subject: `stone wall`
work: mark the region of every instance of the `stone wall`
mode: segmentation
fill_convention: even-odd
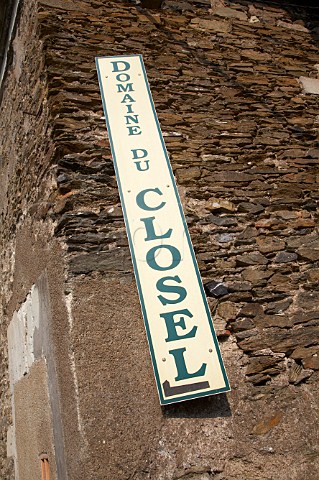
[[[0,478],[4,480],[14,478],[12,457],[7,458],[7,430],[12,423],[11,400],[8,375],[8,365],[7,328],[14,310],[18,310],[37,277],[32,270],[36,262],[32,249],[28,249],[27,243],[23,244],[24,255],[29,259],[23,263],[31,278],[27,279],[20,267],[22,258],[17,249],[17,238],[22,226],[32,218],[32,230],[35,236],[42,237],[41,241],[45,243],[51,235],[50,222],[43,220],[46,214],[43,207],[54,180],[47,167],[51,164],[52,148],[49,140],[50,130],[46,100],[46,85],[41,43],[36,34],[37,26],[37,11],[35,3],[26,1],[21,12],[21,17],[11,49],[11,66],[2,85],[2,97],[0,109],[0,129],[1,133],[0,144],[0,223],[1,293],[0,334],[1,380],[0,384],[1,406],[0,437]],[[8,452],[10,456],[12,447],[8,445]]]
[[[56,351],[60,389],[68,479],[138,479],[171,480],[240,479],[317,480],[319,473],[317,421],[319,360],[318,334],[319,266],[318,215],[318,95],[305,91],[299,77],[317,78],[319,59],[318,47],[319,9],[264,2],[163,1],[161,10],[146,10],[136,2],[52,0],[38,0],[38,12],[31,14],[26,1],[17,39],[14,43],[15,60],[7,80],[0,121],[7,134],[2,143],[4,189],[0,201],[3,211],[2,256],[4,264],[3,305],[11,305],[2,321],[3,358],[6,324],[37,278],[21,284],[17,260],[13,262],[16,232],[28,224],[43,242],[59,242],[62,247],[61,260],[66,268],[61,282],[66,310],[68,329],[62,332],[68,347]],[[232,387],[232,393],[163,408],[159,407],[134,280],[104,120],[94,61],[94,56],[142,53],[153,96],[179,189]],[[72,373],[71,390],[77,399],[67,402],[64,369]],[[2,433],[11,421],[6,401],[3,419]],[[3,374],[2,395],[8,397],[7,376]],[[9,478],[9,466],[2,465],[3,478]],[[52,341],[61,340],[61,330]],[[36,34],[34,21],[40,23]]]

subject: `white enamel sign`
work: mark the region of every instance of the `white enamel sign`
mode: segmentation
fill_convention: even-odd
[[[105,115],[136,279],[161,405],[224,392],[230,389],[220,352],[183,212],[150,91],[142,58],[140,55],[113,57],[98,57],[96,61]]]

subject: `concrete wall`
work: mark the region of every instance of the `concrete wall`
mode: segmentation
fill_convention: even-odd
[[[128,2],[38,0],[37,4],[25,0],[14,48],[13,62],[5,83],[0,118],[2,130],[8,132],[1,140],[1,233],[2,283],[1,352],[4,362],[1,390],[3,402],[1,478],[13,478],[12,462],[4,459],[6,431],[13,422],[8,382],[6,328],[33,288],[46,278],[45,312],[42,316],[50,337],[38,337],[42,392],[49,412],[46,421],[59,479],[203,480],[207,479],[316,480],[319,474],[317,420],[318,402],[318,214],[318,96],[300,76],[317,80],[319,58],[316,35],[319,26],[317,10],[263,2],[215,2],[205,1],[176,2],[165,0],[160,10],[149,10]],[[209,301],[232,389],[232,393],[161,408],[158,399],[134,279],[104,121],[94,62],[95,55],[143,54],[154,100],[180,191],[204,283],[219,281],[224,287],[221,292],[209,291]],[[27,459],[39,454],[39,447],[20,446],[15,457],[23,470]],[[34,380],[31,368],[23,380],[27,392],[31,390]],[[15,408],[21,413],[27,401],[20,396]]]

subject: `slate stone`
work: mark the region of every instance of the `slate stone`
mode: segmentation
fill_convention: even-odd
[[[263,307],[258,303],[248,303],[241,309],[239,315],[241,316],[254,317],[258,315],[263,315]]]
[[[214,322],[214,326],[217,337],[223,337],[228,335],[227,331],[226,330],[226,321],[219,317],[214,317],[213,322]]]
[[[229,234],[225,233],[226,234],[221,234],[216,236],[216,241],[220,243],[228,243],[232,241],[234,237],[233,234]]]
[[[319,284],[319,268],[314,268],[309,270],[308,270],[306,274],[307,278],[310,282],[317,282],[315,283]]]
[[[291,353],[290,358],[297,360],[308,358],[312,356],[319,355],[319,346],[313,346],[308,348],[302,347],[298,347]]]
[[[236,303],[227,301],[226,302],[220,303],[218,307],[218,313],[221,317],[227,321],[230,321],[235,320],[239,309],[239,307]]]
[[[76,256],[71,258],[70,263],[70,271],[75,274],[87,274],[93,271],[106,272],[117,272],[121,271],[127,272],[127,271],[131,272],[133,268],[132,265],[130,255],[128,249],[121,248],[116,251],[86,254]]]
[[[204,285],[205,291],[208,296],[212,297],[219,298],[228,294],[229,293],[228,288],[223,282],[215,281],[210,281]]]
[[[310,260],[314,262],[319,260],[319,240],[318,240],[314,243],[313,247],[307,246],[302,247],[297,250],[299,256],[306,259],[306,260]]]
[[[236,333],[239,332],[248,331],[246,330],[251,330],[256,327],[255,326],[254,322],[251,319],[247,318],[242,318],[244,319],[239,319],[232,323],[231,326],[232,331]],[[239,338],[238,335],[237,338]]]
[[[247,253],[249,254],[240,255],[236,257],[236,261],[238,266],[261,265],[266,265],[268,262],[267,258],[263,255],[259,253]]]
[[[273,366],[277,365],[280,360],[280,359],[273,356],[258,356],[250,358],[249,363],[246,370],[246,375],[250,375],[254,374],[259,373],[266,370],[267,373],[270,369],[270,367],[275,367]]]
[[[201,171],[198,167],[194,166],[196,167],[191,167],[183,169],[180,169],[176,170],[176,175],[178,182],[182,184],[192,180],[195,180],[201,177]]]
[[[289,382],[294,384],[297,385],[307,379],[312,375],[313,371],[309,369],[305,369],[300,365],[293,361],[290,365],[289,372]]]
[[[209,208],[214,211],[219,210],[221,211],[232,212],[236,211],[236,207],[231,201],[222,199],[213,199],[209,201]]]
[[[277,314],[273,315],[267,314],[265,315],[256,317],[254,320],[257,325],[264,328],[277,327],[281,329],[292,327],[291,317],[289,315]]]
[[[220,20],[211,20],[198,18],[194,18],[196,19],[191,20],[191,26],[199,30],[203,30],[218,33],[229,33],[231,30],[231,26],[229,22]]]
[[[264,211],[264,207],[261,205],[251,203],[247,202],[243,202],[238,205],[238,212],[249,213],[255,214]]]
[[[317,311],[314,307],[313,311],[309,311],[305,312],[301,310],[297,311],[297,312],[290,316],[291,322],[291,326],[296,325],[303,323],[307,323],[317,319],[319,318],[319,311]],[[297,299],[297,304],[300,306],[300,302],[299,305]]]
[[[228,282],[229,293],[230,292],[240,292],[251,291],[252,289],[252,285],[250,282],[244,281],[238,281],[234,282]]]
[[[279,379],[276,391],[274,375],[295,356],[298,371],[292,382],[314,381],[318,343],[318,239],[316,209],[318,198],[318,149],[316,143],[317,93],[303,93],[297,79],[301,76],[318,85],[316,66],[319,62],[318,47],[301,22],[295,23],[286,7],[264,3],[259,10],[251,4],[214,1],[215,13],[210,10],[211,0],[183,1],[165,0],[162,11],[142,11],[137,1],[40,0],[38,10],[32,1],[27,0],[22,4],[33,9],[22,11],[18,31],[19,44],[13,46],[15,60],[8,69],[1,105],[0,126],[2,197],[1,235],[4,299],[13,298],[11,277],[19,279],[19,271],[13,272],[10,261],[16,226],[28,221],[41,243],[49,225],[56,227],[52,240],[61,242],[68,285],[72,285],[76,276],[119,276],[132,269],[102,109],[100,94],[92,57],[137,52],[143,53],[153,96],[178,184],[182,184],[185,203],[192,201],[187,219],[202,271],[208,281],[212,278],[224,279],[227,297],[212,296],[208,299],[213,313],[217,312],[221,335],[225,342],[228,321],[233,328],[235,344],[225,343],[225,349],[240,347],[248,354],[229,366],[236,390],[249,401],[261,394],[265,400],[245,413],[242,425],[263,422],[263,416],[254,420],[258,407],[268,421],[278,410],[275,404],[284,404],[288,412],[294,399],[306,401],[285,386],[286,374]],[[0,385],[3,417],[10,411],[5,346],[3,341],[3,381]],[[278,362],[263,369],[261,356],[272,357],[274,350],[282,356]],[[244,362],[251,365],[246,386],[242,382],[243,375],[236,375]],[[36,41],[25,12],[32,10],[39,37]],[[10,479],[13,475],[4,466],[5,456],[0,462],[0,478]],[[176,457],[167,460],[167,476],[175,470]],[[0,423],[1,450],[5,452],[6,431]],[[294,435],[294,416],[290,414],[285,426]],[[276,253],[298,254],[282,263]],[[22,47],[24,60],[21,68],[15,47]],[[269,453],[259,474],[266,477]],[[4,318],[0,333],[5,339],[7,326]],[[287,297],[295,300],[283,311]],[[253,458],[250,472],[254,477],[256,464]],[[276,476],[286,478],[283,466]],[[124,473],[114,469],[113,479]],[[20,286],[31,282],[22,276]],[[21,256],[17,255],[16,269],[21,263]],[[302,7],[295,15],[307,14]],[[260,424],[258,431],[263,433],[266,427]],[[253,15],[258,23],[248,23]],[[184,455],[179,464],[189,462]],[[289,25],[277,25],[278,19]],[[203,476],[214,474],[206,469]],[[297,449],[305,459],[308,455]]]
[[[248,19],[246,14],[244,12],[227,7],[219,7],[215,9],[214,10],[214,14],[225,18],[235,18],[242,21],[246,21]]]
[[[162,2],[162,8],[164,9],[168,9],[179,12],[188,11],[190,11],[194,9],[194,8],[189,2],[183,1],[169,0],[165,0],[163,1]]]
[[[290,263],[296,261],[298,257],[297,254],[288,252],[284,251],[286,252],[281,252],[277,254],[274,261],[277,263]]]
[[[285,241],[277,238],[275,237],[271,237],[265,236],[267,237],[257,237],[256,241],[257,241],[259,251],[262,253],[271,253],[277,251],[283,250],[285,247]]]
[[[252,384],[255,386],[253,387],[264,385],[271,380],[271,376],[263,372],[263,373],[247,376],[247,381]]]
[[[274,352],[289,354],[298,346],[305,346],[303,347],[311,346],[318,343],[319,339],[319,331],[318,327],[309,327],[298,330],[291,330],[288,332],[279,328],[271,327],[261,333],[260,331],[255,335],[242,339],[239,343],[240,348],[245,351],[249,352],[271,347]]]
[[[297,23],[283,22],[285,21],[278,20],[277,25],[278,26],[301,32],[309,33],[309,29],[304,26]]]
[[[255,285],[264,284],[267,280],[268,278],[272,276],[272,272],[268,271],[263,267],[253,266],[251,266],[247,268],[242,272],[242,278],[247,281],[251,282]]]
[[[288,308],[292,303],[293,302],[292,298],[287,298],[287,299],[277,302],[273,302],[269,303],[265,310],[265,313],[268,314],[279,314],[288,309]]]
[[[318,307],[319,301],[319,292],[314,292],[310,291],[312,292],[300,292],[298,295],[297,299],[297,303],[299,307],[307,310],[311,310],[316,308],[317,305]]]
[[[211,214],[207,217],[208,220],[216,225],[221,226],[237,226],[238,224],[238,222],[236,218],[234,217],[226,217],[228,216],[219,217],[215,216]]]
[[[274,352],[281,352],[286,353],[290,352],[298,346],[311,346],[319,343],[319,330],[317,326],[312,327],[306,327],[302,329],[298,330],[291,330],[288,335],[286,332],[281,333],[277,332],[276,338],[272,338],[273,331],[268,338],[268,342],[273,343],[272,348]]]

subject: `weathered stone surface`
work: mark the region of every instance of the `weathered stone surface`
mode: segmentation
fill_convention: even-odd
[[[248,330],[252,330],[255,326],[254,322],[251,319],[247,318],[242,318],[244,319],[239,319],[231,325],[232,331],[237,333],[238,332],[242,332]],[[238,335],[237,338],[239,338]]]
[[[303,366],[306,370],[307,369],[319,370],[319,356],[317,353],[312,356],[304,358],[302,361]]]
[[[212,280],[204,285],[206,293],[208,296],[218,298],[228,294],[228,287],[223,282],[217,281]]]
[[[256,239],[260,253],[271,253],[277,251],[283,250],[285,247],[285,241],[282,240],[275,237],[263,237],[261,236]]]
[[[219,33],[229,33],[231,30],[231,25],[227,21],[213,20],[209,20],[197,18],[196,18],[191,21],[191,26],[196,29],[201,30]]]
[[[318,354],[319,352],[319,346],[315,346],[307,348],[303,347],[297,347],[292,353],[290,357],[293,359],[300,359],[309,358]]]
[[[219,338],[222,337],[230,335],[228,334],[230,333],[226,331],[226,321],[223,319],[217,316],[218,317],[214,317],[214,325],[217,337]]]
[[[319,260],[319,248],[318,241],[314,241],[314,242],[313,246],[308,246],[300,247],[297,252],[302,257],[308,260],[314,261],[314,262]]]
[[[277,26],[286,28],[302,32],[308,33],[309,31],[306,27],[298,23],[290,23],[279,20],[278,19]]]
[[[252,434],[257,435],[264,435],[266,434],[275,427],[281,422],[284,416],[282,412],[276,412],[271,416],[263,419],[257,423],[254,427],[252,431]]]
[[[240,266],[259,265],[265,265],[268,263],[267,258],[263,255],[259,253],[248,253],[250,254],[240,255],[236,257],[237,264]]]
[[[278,358],[271,356],[259,356],[255,357],[252,357],[247,368],[246,373],[248,375],[259,373],[263,371],[266,373],[274,373],[275,369],[274,368],[278,363]]]
[[[263,313],[264,311],[262,306],[258,303],[247,303],[240,311],[240,315],[243,316],[254,317],[258,315],[263,315]]]
[[[229,321],[235,320],[239,310],[239,308],[236,304],[232,302],[227,301],[222,303],[218,306],[218,313],[224,320]]]
[[[247,16],[244,12],[230,8],[226,7],[219,7],[215,9],[214,10],[214,14],[220,16],[220,17],[231,18],[235,18],[243,21],[247,20]]]
[[[213,215],[209,215],[208,220],[217,225],[222,226],[228,227],[231,226],[236,226],[238,223],[237,219],[234,217],[222,216],[224,217],[218,217]]]
[[[281,252],[277,254],[275,258],[275,262],[280,263],[289,263],[295,261],[297,258],[297,254],[288,252]]]
[[[316,309],[316,305],[318,305],[319,299],[319,292],[302,292],[298,294],[298,306],[306,310],[311,310]]]
[[[291,319],[288,315],[280,313],[272,315],[268,312],[267,315],[261,316],[259,316],[254,320],[256,324],[260,327],[265,328],[273,327],[284,328],[292,327],[292,323]]]
[[[1,184],[0,195],[1,223],[2,293],[1,336],[6,338],[6,307],[23,301],[28,282],[21,273],[24,265],[41,257],[39,250],[15,254],[16,233],[28,218],[36,237],[46,245],[51,243],[41,235],[46,231],[62,244],[65,290],[70,296],[78,285],[76,304],[71,305],[62,340],[71,340],[65,353],[74,355],[73,371],[78,375],[78,403],[84,419],[81,426],[85,438],[74,450],[79,468],[74,478],[155,478],[224,476],[228,480],[268,477],[285,480],[293,464],[296,478],[319,478],[318,467],[310,460],[317,436],[313,398],[318,398],[317,352],[318,333],[318,239],[316,210],[318,199],[318,149],[315,143],[317,134],[318,94],[303,94],[297,78],[315,76],[319,57],[314,37],[304,29],[316,21],[303,6],[238,3],[211,1],[181,2],[165,0],[158,11],[141,7],[140,2],[42,0],[38,3],[27,0],[23,4],[33,6],[31,29],[29,13],[13,46],[13,60],[1,106]],[[154,100],[181,195],[204,282],[217,278],[228,287],[227,297],[209,297],[233,389],[227,400],[220,397],[161,410],[158,406],[141,320],[132,282],[132,269],[94,65],[94,56],[132,54],[143,54]],[[1,439],[5,439],[10,420],[10,399],[6,377],[6,346],[0,349],[5,372],[1,386]],[[2,460],[0,478],[11,479],[13,462]],[[280,435],[271,426],[278,411],[294,411],[279,423]],[[110,296],[110,278],[118,278],[118,285]],[[90,463],[90,473],[83,472],[83,457]],[[1,453],[5,460],[5,440],[1,440]],[[97,363],[92,362],[92,352],[97,352]],[[256,435],[247,435],[256,427]]]
[[[228,287],[230,292],[243,292],[252,290],[252,285],[250,282],[244,281],[239,281],[235,282],[230,282],[228,283]]]
[[[234,240],[234,236],[235,235],[231,234],[224,233],[216,236],[216,241],[220,243],[228,243]]]
[[[300,330],[291,330],[287,336],[287,333],[279,328],[272,327],[264,331],[261,330],[252,336],[242,339],[239,343],[240,348],[248,352],[266,348],[271,348],[275,352],[289,354],[299,346],[303,346],[306,347],[311,346],[317,343],[319,339],[318,327],[311,326]],[[264,320],[268,320],[266,316]]]
[[[293,301],[291,298],[287,298],[287,299],[281,301],[269,303],[265,311],[266,314],[280,314],[284,311],[291,305]]]
[[[199,178],[201,175],[201,170],[197,167],[190,167],[192,168],[182,169],[177,169],[176,174],[178,182],[182,184],[191,180],[195,180]]]
[[[293,361],[289,361],[289,373],[288,371],[289,378],[289,382],[294,384],[297,385],[306,380],[312,375],[313,371],[309,369],[305,369],[300,365]]]
[[[208,205],[211,210],[215,211],[217,210],[229,212],[234,212],[236,209],[235,205],[231,202],[226,200],[220,199],[212,199],[209,203]]]
[[[306,273],[308,280],[311,282],[318,282],[319,284],[319,268],[314,268],[310,270]]]
[[[265,208],[261,205],[257,205],[252,203],[244,202],[243,202],[238,205],[238,212],[250,213],[254,214],[262,212],[264,209]]]
[[[243,271],[242,275],[243,279],[248,281],[251,282],[256,285],[260,283],[261,282],[265,282],[272,274],[268,271],[261,267],[254,266],[250,266]]]
[[[80,255],[73,257],[70,262],[70,271],[75,274],[87,274],[93,271],[108,272],[114,272],[123,271],[125,272],[132,271],[132,265],[128,250],[122,249],[116,251],[112,250],[109,252],[94,253],[90,254]]]

